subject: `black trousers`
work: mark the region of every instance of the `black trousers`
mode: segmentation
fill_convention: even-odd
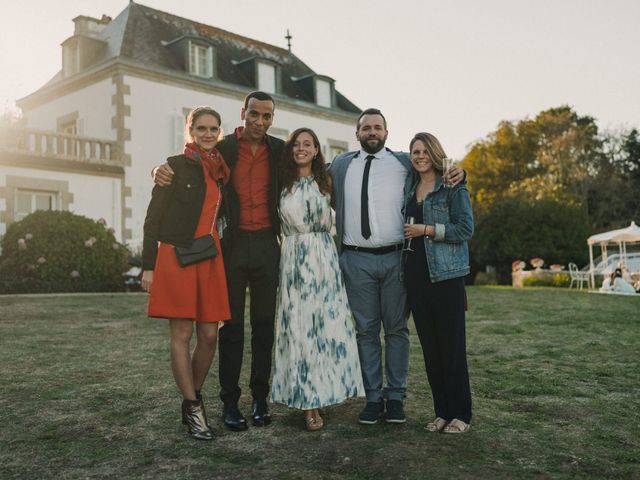
[[[237,403],[241,393],[239,379],[243,360],[246,293],[248,286],[250,294],[251,362],[250,386],[254,399],[265,401],[269,393],[269,379],[271,371],[272,349],[274,338],[274,325],[280,252],[280,248],[274,233],[269,230],[254,232],[240,232],[230,250],[224,255],[231,313],[231,320],[226,322],[219,332],[219,377],[221,389],[220,396],[225,405],[231,405]]]
[[[422,348],[426,371],[434,402],[435,415],[449,421],[455,418],[470,423],[472,415],[472,405],[466,354],[465,325],[465,298],[464,281],[461,277],[434,283],[430,281],[425,261],[409,257],[405,269],[405,279],[408,301]]]

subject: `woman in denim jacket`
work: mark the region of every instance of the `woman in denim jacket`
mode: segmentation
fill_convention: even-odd
[[[443,183],[443,160],[446,156],[438,140],[430,133],[417,133],[410,143],[410,154],[416,180],[405,200],[405,218],[414,217],[415,223],[405,223],[405,238],[410,239],[412,251],[405,252],[405,279],[408,301],[422,348],[427,375],[434,402],[435,418],[424,427],[431,432],[460,433],[468,431],[471,419],[471,398],[466,357],[465,334],[465,301],[464,278],[469,272],[469,260],[467,242],[471,237],[474,229],[469,193],[464,183],[449,187]]]

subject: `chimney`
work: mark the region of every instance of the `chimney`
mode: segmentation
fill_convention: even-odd
[[[78,16],[73,19],[74,25],[75,23],[74,35],[95,38],[99,32],[101,32],[107,24],[111,21],[111,16],[103,15],[101,19],[85,16]]]

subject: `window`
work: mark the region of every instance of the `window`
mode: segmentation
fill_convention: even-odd
[[[268,63],[258,62],[258,89],[265,92],[270,93],[276,93],[276,69],[274,65]]]
[[[334,146],[330,146],[329,149],[329,153],[326,159],[328,162],[332,162],[334,158],[338,155],[346,152],[347,151],[345,148]]]
[[[269,135],[270,135],[283,140],[286,141],[289,135],[289,131],[286,129],[279,128],[275,127],[271,127],[269,130]]]
[[[316,103],[320,106],[324,107],[331,108],[332,104],[331,99],[331,85],[329,81],[320,79],[316,79]]]
[[[37,210],[59,210],[59,195],[57,192],[33,191],[18,189],[16,190],[15,207],[15,220],[18,221]]]
[[[186,141],[186,129],[185,125],[190,109],[188,108],[183,108],[181,113],[174,112],[171,117],[173,138],[172,152],[183,152]]]
[[[59,124],[58,129],[59,132],[67,135],[78,136],[77,120],[70,120],[70,121],[62,123]]]
[[[341,154],[347,152],[349,148],[348,142],[342,140],[338,140],[329,138],[327,139],[328,147],[326,153],[327,153],[326,157],[326,161],[330,163],[334,160],[336,156]]]
[[[189,68],[190,74],[206,78],[211,78],[213,75],[213,51],[212,47],[192,42],[189,42]]]
[[[66,137],[58,138],[57,142],[62,142],[62,145],[58,144],[58,150],[59,152],[71,157],[75,157],[80,150],[80,146],[79,141],[75,138],[69,138],[72,137],[77,137],[80,133],[79,128],[80,120],[78,111],[74,111],[57,118],[57,132],[70,136],[71,137]]]
[[[4,212],[0,212],[0,218],[4,217],[8,224],[14,221],[18,221],[37,210],[68,210],[73,201],[74,195],[69,190],[68,181],[52,180],[46,178],[26,177],[10,175],[6,175],[4,187],[0,188],[0,202],[5,204]]]

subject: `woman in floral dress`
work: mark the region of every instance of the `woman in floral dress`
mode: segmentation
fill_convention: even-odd
[[[272,401],[305,411],[306,428],[312,431],[321,429],[324,425],[318,409],[342,402],[349,398],[364,395],[354,327],[334,242],[331,233],[331,181],[321,152],[316,134],[309,128],[300,128],[292,133],[285,146],[281,176],[282,188],[279,207],[283,236],[282,252],[280,266],[280,298],[276,322],[276,341],[275,366],[272,387]]]

